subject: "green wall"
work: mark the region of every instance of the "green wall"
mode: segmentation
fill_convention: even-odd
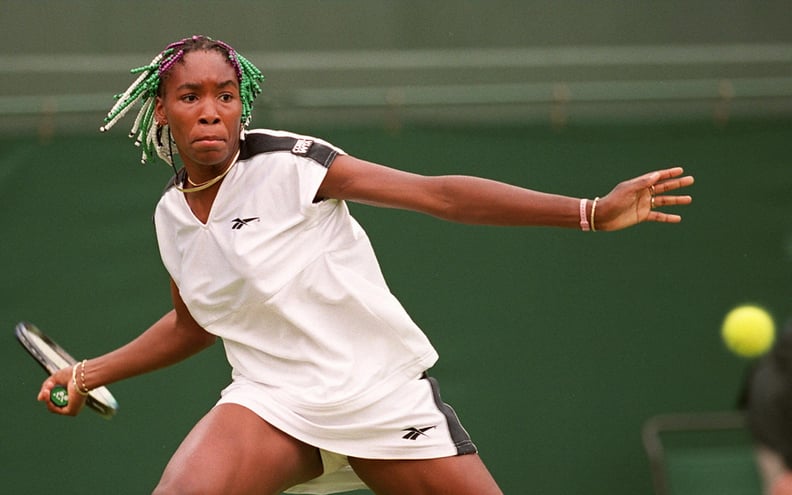
[[[468,173],[577,196],[604,195],[617,181],[656,168],[680,163],[697,177],[693,201],[680,225],[644,225],[626,232],[587,234],[567,230],[476,227],[450,224],[411,213],[353,206],[353,211],[370,234],[392,288],[439,349],[442,358],[433,373],[441,380],[445,400],[453,404],[506,493],[634,495],[651,491],[649,472],[639,439],[642,422],[656,413],[731,409],[746,364],[724,350],[718,338],[719,321],[731,306],[749,300],[767,305],[781,321],[789,315],[792,284],[792,218],[789,214],[791,122],[787,121],[732,121],[726,128],[704,123],[570,126],[559,132],[543,127],[408,127],[395,131],[366,128],[292,130],[320,135],[358,156],[425,174]],[[169,308],[166,274],[159,264],[151,222],[151,212],[170,171],[163,165],[138,166],[138,154],[120,130],[108,136],[0,139],[0,329],[6,333],[0,351],[0,391],[6,403],[0,433],[0,474],[9,493],[82,493],[88,487],[99,492],[139,494],[150,490],[179,441],[212,404],[230,375],[220,346],[175,367],[111,386],[122,407],[117,417],[107,422],[88,412],[77,418],[53,417],[34,399],[43,375],[15,342],[11,332],[16,321],[30,319],[80,357],[94,356],[127,342]]]
[[[348,0],[269,0],[265,2],[250,0],[138,0],[134,2],[93,0],[1,0],[0,39],[8,42],[0,46],[0,53],[106,53],[151,52],[184,35],[203,33],[225,40],[244,53],[254,50],[317,50],[446,47],[661,44],[778,42],[792,39],[788,26],[788,3],[784,0],[669,0],[659,3],[648,0],[590,2],[579,0]]]

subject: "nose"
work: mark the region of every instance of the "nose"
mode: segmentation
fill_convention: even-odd
[[[201,111],[199,115],[199,122],[202,124],[216,124],[221,122],[220,115],[216,107],[215,102],[210,99],[206,99],[201,107]]]

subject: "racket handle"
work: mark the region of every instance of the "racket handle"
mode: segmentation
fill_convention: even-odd
[[[69,401],[67,388],[61,385],[56,385],[51,389],[50,396],[50,401],[56,406],[60,408],[67,406]]]

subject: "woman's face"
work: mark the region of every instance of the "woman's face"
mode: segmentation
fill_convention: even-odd
[[[221,53],[215,50],[188,52],[180,63],[176,63],[163,81],[162,96],[158,97],[155,110],[157,122],[170,125],[171,133],[185,165],[206,166],[224,165],[239,148],[242,106],[240,98],[239,83],[235,70]]]

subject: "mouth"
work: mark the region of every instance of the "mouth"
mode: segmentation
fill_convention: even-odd
[[[193,143],[198,144],[202,144],[206,145],[207,144],[211,145],[225,142],[225,139],[223,137],[210,135],[208,136],[201,136],[193,140]]]

